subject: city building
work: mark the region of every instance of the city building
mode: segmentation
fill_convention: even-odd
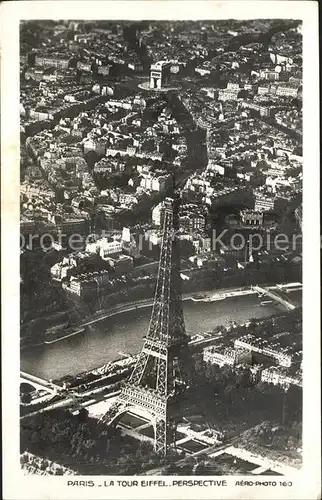
[[[246,101],[246,100],[242,102],[241,106],[246,109],[250,109],[257,112],[261,117],[270,117],[274,111],[274,107],[265,105],[265,103],[261,104],[261,103],[250,101]]]
[[[203,232],[205,227],[205,217],[202,215],[197,213],[191,212],[189,212],[179,216],[179,225],[180,229],[190,232],[200,231]]]
[[[263,369],[261,373],[261,381],[267,383],[276,385],[280,385],[286,388],[292,385],[299,386],[297,387],[302,387],[302,375],[300,371],[293,375],[288,373],[287,371],[275,366],[270,366],[270,367]]]
[[[84,141],[84,153],[86,153],[90,151],[94,151],[96,152],[98,156],[104,156],[106,152],[107,146],[107,141],[103,139],[100,138],[94,139],[91,138]]]
[[[254,211],[257,212],[262,212],[273,211],[275,206],[275,198],[276,197],[271,194],[258,191],[259,192],[255,192],[255,202]]]
[[[93,294],[99,295],[106,287],[110,283],[109,278],[109,273],[104,270],[100,272],[84,273],[75,277],[71,277],[69,284],[65,288],[72,293],[78,296],[82,299],[93,296]]]
[[[158,176],[148,175],[142,178],[140,182],[140,186],[146,190],[148,190],[155,191],[160,193],[165,192],[168,187],[170,186],[171,182],[171,176],[169,175],[162,175]]]
[[[296,98],[298,93],[298,88],[294,87],[283,86],[279,85],[277,88],[276,93],[277,96],[284,96]]]
[[[105,257],[105,259],[114,271],[118,273],[119,274],[125,274],[131,271],[133,267],[133,259],[131,256],[123,254],[119,254],[117,255],[110,255]]]
[[[99,253],[100,257],[104,260],[107,260],[108,256],[113,255],[115,255],[122,252],[122,244],[121,240],[117,240],[104,238],[100,240],[98,240],[95,244],[97,249],[98,247],[99,249]]]
[[[218,93],[218,100],[224,101],[237,100],[239,91],[239,88],[228,88],[224,89],[220,89]]]
[[[241,90],[240,89],[239,83],[232,82],[228,82],[227,85],[227,89],[237,91]]]
[[[155,246],[160,244],[161,242],[161,236],[159,231],[154,231],[150,230],[145,233],[145,238],[150,244]]]
[[[212,250],[211,243],[211,238],[206,235],[202,235],[200,238],[200,240],[201,246],[204,251],[209,252]]]
[[[55,225],[56,230],[61,232],[62,236],[75,235],[84,235],[88,232],[90,225],[89,217],[88,214],[82,216],[75,214],[66,214],[65,215],[48,213],[48,221]]]
[[[54,67],[62,69],[67,69],[69,66],[70,59],[58,55],[56,56],[48,56],[36,55],[35,58],[35,62],[36,66],[50,67]]]
[[[251,381],[256,384],[257,383],[261,380],[262,371],[264,370],[264,365],[260,364],[254,364],[250,366],[249,365],[249,369],[251,374]]]
[[[262,78],[266,80],[271,80],[275,81],[279,80],[279,72],[274,70],[270,70],[266,68],[265,70],[260,71],[260,78]]]
[[[289,367],[292,365],[294,358],[294,354],[291,348],[283,347],[279,344],[275,342],[271,342],[251,334],[247,334],[247,335],[235,340],[234,344],[235,348],[240,348],[248,350],[254,353],[258,353],[266,357],[274,359],[280,366]]]
[[[263,225],[263,214],[264,213],[251,210],[241,210],[240,212],[240,216],[242,224],[246,226],[259,226]]]
[[[248,351],[243,349],[225,348],[220,348],[213,346],[209,346],[203,350],[203,358],[204,362],[212,364],[216,364],[219,366],[229,365],[230,366],[235,366],[241,364],[247,364],[251,363],[251,353]]]
[[[162,226],[163,224],[164,212],[163,207],[163,203],[161,202],[155,206],[152,210],[152,221],[155,226]]]
[[[55,280],[60,281],[64,279],[69,277],[71,270],[75,267],[73,266],[63,262],[59,262],[52,266],[50,270],[52,278]]]

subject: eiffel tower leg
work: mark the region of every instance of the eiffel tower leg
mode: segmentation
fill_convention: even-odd
[[[173,446],[174,448],[176,445],[176,433],[177,423],[174,419],[170,419],[168,422],[168,429],[167,434],[168,444]]]
[[[149,357],[146,353],[142,352],[141,352],[135,366],[131,375],[130,378],[131,383],[135,384],[139,383],[142,377]]]
[[[155,441],[154,446],[156,453],[160,454],[161,455],[166,455],[167,447],[167,433],[166,420],[166,416],[162,417],[158,417],[156,418],[155,429]]]

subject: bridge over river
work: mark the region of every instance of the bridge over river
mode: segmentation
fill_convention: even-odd
[[[252,286],[252,290],[256,291],[260,295],[265,295],[269,297],[273,300],[281,304],[287,308],[289,310],[294,310],[296,306],[289,301],[288,297],[284,297],[284,293],[281,289],[281,287],[277,288],[277,291],[275,286],[273,290],[273,288],[265,288],[258,286]]]
[[[25,383],[26,383],[32,386],[37,390],[44,390],[48,392],[49,393],[55,394],[63,389],[63,387],[46,380],[28,373],[21,371],[20,372],[20,384]]]

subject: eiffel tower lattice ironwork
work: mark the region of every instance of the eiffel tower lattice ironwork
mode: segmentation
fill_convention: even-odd
[[[179,258],[178,242],[175,236],[176,220],[176,202],[168,197],[164,202],[163,210],[163,229],[158,274],[155,295],[149,328],[144,343],[133,370],[127,382],[123,386],[119,395],[107,413],[102,417],[102,421],[109,425],[116,422],[118,417],[127,411],[143,410],[154,427],[154,448],[156,452],[165,455],[171,445],[175,444],[175,436],[183,394],[190,382],[192,361],[190,357],[188,343],[190,338],[186,335],[183,315],[180,285]]]

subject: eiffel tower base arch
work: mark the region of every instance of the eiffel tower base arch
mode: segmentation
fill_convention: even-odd
[[[170,448],[174,443],[174,438],[176,431],[177,424],[175,420],[168,420],[166,413],[162,414],[144,409],[144,416],[148,419],[154,430],[154,449],[156,453],[165,456]],[[138,407],[131,402],[124,402],[117,400],[111,407],[101,420],[104,423],[108,426],[115,426],[124,413],[130,412],[134,414],[138,414]]]

